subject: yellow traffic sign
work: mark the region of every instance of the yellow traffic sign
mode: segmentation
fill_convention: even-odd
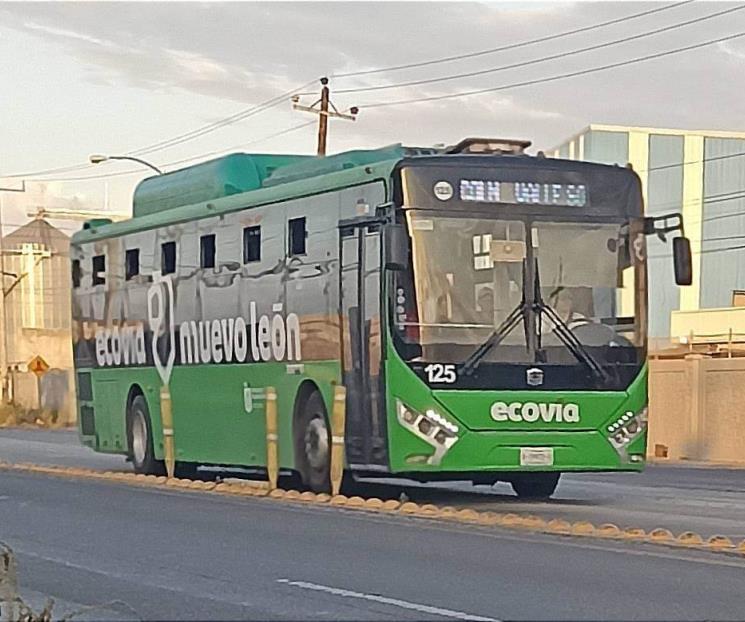
[[[49,364],[40,356],[38,355],[33,358],[29,362],[27,366],[29,371],[33,372],[38,378],[42,376],[50,369]]]

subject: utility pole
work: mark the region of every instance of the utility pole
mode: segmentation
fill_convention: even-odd
[[[326,152],[328,125],[328,116],[330,97],[330,91],[327,78],[321,79],[322,87],[320,105],[317,155],[321,156],[325,156]]]
[[[358,107],[349,108],[349,113],[340,113],[330,99],[330,90],[328,84],[328,78],[324,77],[320,81],[322,86],[320,98],[310,106],[307,106],[299,104],[299,95],[292,96],[292,100],[294,109],[313,113],[319,115],[318,140],[317,155],[321,157],[326,156],[328,128],[328,121],[329,117],[339,118],[354,121],[358,112]]]
[[[0,187],[0,291],[2,294],[2,300],[0,303],[0,329],[2,333],[2,337],[0,340],[0,403],[6,403],[8,395],[8,336],[6,314],[6,291],[4,282],[6,277],[5,262],[4,236],[2,220],[2,192],[26,192],[25,181],[21,181],[21,188],[12,188]]]

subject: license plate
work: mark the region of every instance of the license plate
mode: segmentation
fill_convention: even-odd
[[[536,448],[524,447],[520,449],[520,466],[552,466],[554,463],[554,459],[553,448]]]

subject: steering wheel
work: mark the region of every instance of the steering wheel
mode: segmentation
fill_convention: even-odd
[[[567,327],[571,330],[577,327],[585,325],[590,323],[594,323],[592,319],[582,316],[584,317],[578,317],[567,322]]]
[[[629,347],[633,345],[627,338],[619,334],[612,328],[608,325],[593,321],[589,318],[580,318],[575,322],[568,323],[571,331],[584,346],[592,346]]]

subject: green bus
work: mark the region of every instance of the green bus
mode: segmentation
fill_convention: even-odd
[[[448,149],[392,147],[319,157],[239,153],[143,180],[134,191],[132,219],[120,222],[89,220],[72,240],[73,338],[81,442],[97,451],[124,454],[139,473],[162,473],[165,448],[158,393],[165,384],[171,389],[176,472],[191,473],[200,465],[262,469],[266,466],[264,390],[277,389],[280,472],[315,491],[329,490],[330,416],[335,384],[346,387],[345,473],[353,477],[394,476],[421,481],[468,480],[483,484],[508,481],[520,497],[548,497],[564,471],[640,471],[644,466],[647,422],[646,308],[647,300],[645,236],[675,232],[672,255],[678,285],[691,283],[690,249],[679,214],[645,219],[639,177],[628,168],[526,155],[527,140],[467,139]]]

